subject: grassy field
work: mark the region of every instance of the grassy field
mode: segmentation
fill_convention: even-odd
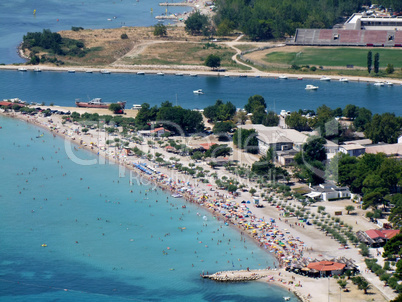
[[[267,54],[264,60],[269,63],[273,63],[286,64],[290,65],[295,64],[300,66],[304,65],[327,66],[338,66],[345,67],[348,65],[352,65],[362,67],[367,67],[367,54],[370,49],[366,48],[319,48],[305,47],[299,52],[274,52]],[[386,67],[388,63],[394,64],[394,68],[402,68],[402,49],[395,49],[373,48],[372,50],[374,60],[375,53],[379,53],[380,57],[380,68]]]
[[[213,54],[218,55],[221,59],[221,66],[228,67],[234,66],[234,64],[231,58],[236,52],[232,49],[224,46],[220,46],[213,43],[195,43],[187,42],[185,43],[175,42],[173,43],[165,43],[161,46],[160,44],[150,45],[140,54],[134,58],[125,58],[123,59],[126,64],[142,64],[165,65],[204,65],[205,60],[209,54]],[[236,67],[240,68],[240,66],[236,66]]]

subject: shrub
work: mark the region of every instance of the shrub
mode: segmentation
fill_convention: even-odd
[[[128,39],[128,35],[126,33],[122,33],[124,34],[121,34],[121,39]]]
[[[318,69],[314,66],[312,66],[311,68],[310,66],[310,71],[314,72]]]

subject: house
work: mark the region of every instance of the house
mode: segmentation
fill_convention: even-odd
[[[166,133],[171,133],[170,131],[162,127],[158,127],[160,128],[157,128],[150,130],[150,134],[153,135],[157,135],[155,136],[159,137]]]
[[[339,187],[334,184],[330,183],[324,183],[317,186],[311,187],[310,186],[311,192],[305,195],[308,197],[317,199],[321,199],[325,201],[328,201],[336,199],[346,198],[350,198],[351,194],[350,190],[346,187]]]
[[[267,127],[263,125],[257,124],[249,125],[241,125],[240,128],[247,129],[255,129],[258,135],[257,137],[259,144],[259,153],[263,155],[267,153],[268,149],[272,147],[276,151],[282,151],[294,149],[299,151],[301,147],[307,140],[308,136],[296,130],[292,129],[283,129],[279,127]]]
[[[341,275],[343,272],[346,266],[346,264],[337,262],[329,261],[320,261],[318,262],[312,262],[307,265],[307,269],[318,271],[322,277],[334,275]]]
[[[402,143],[398,143],[396,144],[389,144],[375,145],[367,147],[366,148],[366,153],[372,154],[383,153],[388,157],[399,158],[397,159],[402,159]]]
[[[388,240],[392,238],[400,233],[400,230],[384,229],[369,229],[371,230],[363,231],[358,231],[356,234],[359,240],[360,241],[372,247],[378,247],[383,246],[386,242]]]
[[[365,153],[366,149],[367,148],[359,144],[347,144],[345,145],[340,145],[339,147],[339,151],[343,153],[348,155],[357,157]]]
[[[300,151],[294,150],[296,149],[292,149],[290,150],[282,151],[278,151],[276,152],[277,160],[278,163],[284,166],[287,166],[293,163],[294,163],[294,156]]]

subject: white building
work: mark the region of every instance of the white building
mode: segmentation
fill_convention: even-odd
[[[344,28],[348,30],[402,30],[402,17],[378,16],[373,14],[369,15],[366,13],[355,13],[344,23]]]

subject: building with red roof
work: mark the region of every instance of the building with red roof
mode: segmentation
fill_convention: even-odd
[[[370,246],[373,247],[383,246],[386,242],[387,241],[400,233],[400,230],[386,229],[371,229],[364,232],[362,231],[357,232],[357,236],[360,241],[365,243]]]
[[[320,261],[318,262],[312,262],[307,265],[307,269],[314,270],[320,272],[320,275],[322,276],[335,275],[341,275],[346,266],[346,264],[337,262],[329,261]]]

